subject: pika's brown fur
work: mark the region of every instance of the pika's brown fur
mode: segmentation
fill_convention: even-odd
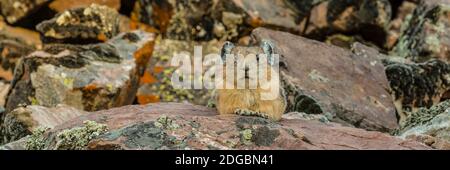
[[[286,101],[283,89],[279,82],[268,81],[268,88],[263,86],[263,88],[258,84],[256,89],[249,88],[249,81],[253,78],[248,75],[247,71],[244,70],[246,74],[240,77],[236,74],[237,68],[237,62],[235,62],[235,66],[234,87],[237,87],[237,80],[246,80],[245,89],[239,89],[235,88],[231,89],[216,89],[216,107],[220,115],[235,114],[246,116],[257,116],[267,118],[276,121],[280,120],[286,109]],[[273,52],[273,46],[267,42],[263,42],[260,47],[251,47],[235,46],[228,42],[227,41],[222,50],[222,59],[226,58],[225,55],[230,54],[236,56],[240,55],[245,57],[245,61],[253,58],[250,57],[257,57],[257,54],[266,54],[268,63]],[[262,94],[270,91],[268,90],[278,90],[279,96],[272,100],[262,100]],[[269,78],[277,78],[274,76],[279,76],[278,73],[274,75],[271,74],[272,67],[270,63],[267,66],[266,72]],[[227,67],[227,64],[225,64],[225,71]],[[247,63],[245,65],[248,70]],[[254,54],[249,56],[248,54]]]

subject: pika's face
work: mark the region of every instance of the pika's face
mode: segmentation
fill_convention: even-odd
[[[234,72],[234,84],[237,85],[237,81],[244,81],[247,89],[251,83],[249,82],[254,82],[258,83],[258,77],[261,71],[265,71],[265,75],[270,79],[272,75],[272,69],[275,64],[274,53],[274,48],[273,44],[269,41],[263,40],[259,46],[252,46],[248,47],[242,46],[236,46],[230,42],[226,42],[222,48],[221,53],[221,57],[225,67],[224,66],[225,76],[230,70]],[[260,84],[255,84],[258,86]]]

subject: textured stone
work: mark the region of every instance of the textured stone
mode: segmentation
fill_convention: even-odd
[[[187,53],[193,60],[194,54],[194,47],[197,46],[202,48],[202,52],[201,56],[205,56],[209,54],[218,54],[223,43],[214,40],[202,43],[198,42],[182,41],[178,40],[162,39],[159,37],[156,41],[154,50],[146,71],[141,79],[141,85],[137,93],[137,100],[139,104],[144,104],[158,102],[188,102],[200,105],[207,105],[212,93],[205,89],[174,89],[172,86],[171,77],[176,68],[170,65],[175,54],[180,53]],[[209,67],[204,67],[205,72]]]
[[[236,13],[240,15],[245,16],[244,20],[246,24],[250,25],[255,28],[261,26],[279,29],[286,31],[288,31],[300,33],[301,29],[302,29],[301,24],[302,18],[304,18],[305,11],[298,10],[297,7],[309,8],[307,7],[310,6],[315,5],[316,2],[310,0],[304,1],[295,1],[291,2],[287,0],[232,0],[231,2],[227,2],[223,5],[225,9],[223,13],[222,12],[222,17],[225,17],[227,13],[226,12],[232,13]],[[221,21],[228,27],[224,19]]]
[[[122,15],[120,15],[119,24],[119,32],[129,32],[135,30],[142,30],[147,32],[156,33],[160,31],[151,26],[137,21],[132,20],[126,16]]]
[[[131,17],[134,20],[148,24],[161,30],[165,38],[180,40],[210,40],[216,38],[222,40],[235,40],[242,36],[249,35],[252,29],[257,27],[262,26],[300,33],[301,25],[301,20],[295,5],[287,0],[246,0],[216,1],[204,0],[174,1],[164,0],[160,1],[148,0],[137,1]]]
[[[42,22],[36,27],[43,37],[43,41],[47,43],[65,43],[86,44],[106,41],[119,33],[119,15],[117,11],[108,7],[95,4],[92,4],[90,7],[72,9],[61,13],[54,17],[53,19]]]
[[[398,130],[397,134],[403,138],[407,138],[416,140],[426,144],[434,148],[439,149],[450,149],[450,101],[445,101],[429,109],[423,108],[411,114],[406,120],[403,126]]]
[[[2,14],[8,22],[12,24],[18,21],[23,18],[28,16],[36,11],[41,7],[46,4],[50,0],[0,0],[0,10]]]
[[[407,1],[403,1],[400,7],[398,8],[396,18],[390,22],[388,30],[389,30],[387,40],[386,38],[386,43],[385,47],[389,50],[391,50],[396,44],[401,35],[405,28],[403,28],[405,21],[409,21],[411,18],[413,13],[417,6],[417,4],[412,2]]]
[[[404,122],[406,117],[412,112],[416,112],[420,107],[431,107],[437,104],[441,101],[446,98],[445,95],[450,89],[450,68],[447,63],[439,60],[432,60],[425,63],[416,64],[412,63],[391,62],[385,63],[386,67],[386,74],[390,83],[391,91],[400,119],[400,123]]]
[[[20,58],[25,56],[32,52],[37,48],[41,48],[41,43],[39,37],[39,33],[21,28],[16,27],[12,27],[0,22],[0,79],[7,81],[11,81],[13,77],[13,72],[17,63]]]
[[[18,108],[11,112],[5,114],[2,122],[0,128],[2,136],[0,143],[6,143],[18,140],[30,134],[39,128],[54,128],[54,127],[81,115],[86,113],[77,109],[66,106],[60,105],[54,108],[48,108],[40,106],[31,106]]]
[[[405,22],[404,28],[406,28],[399,40],[394,50],[393,54],[410,59],[415,62],[424,62],[433,59],[438,59],[446,61],[449,61],[450,57],[450,46],[449,48],[450,40],[450,33],[447,31],[450,24],[450,1],[446,0],[427,0],[421,2],[416,9],[409,21]]]
[[[12,90],[7,100],[6,110],[11,111],[20,105],[39,105],[51,107],[61,104],[66,104],[81,110],[92,111],[125,105],[133,103],[139,82],[139,78],[143,73],[153,48],[154,34],[140,31],[123,33],[107,42],[108,43],[81,46],[77,45],[54,45],[48,46],[42,51],[36,51],[23,59],[16,70],[12,86]]]
[[[272,122],[261,118],[253,117],[229,116],[219,116],[214,109],[187,104],[173,103],[161,103],[142,106],[128,106],[86,114],[58,126],[42,135],[34,136],[35,140],[25,139],[29,143],[35,141],[43,141],[42,149],[55,149],[59,137],[64,131],[87,127],[85,121],[95,122],[99,125],[107,127],[108,131],[94,138],[82,149],[97,150],[106,150],[123,149],[130,150],[191,149],[202,150],[219,149],[223,150],[234,149],[240,150],[245,149],[309,149],[313,150],[360,149],[391,149],[396,150],[427,149],[431,148],[417,142],[402,139],[378,132],[371,132],[356,128],[344,127],[334,123],[324,123],[294,119],[277,122]],[[19,148],[17,142],[14,146],[6,145],[9,149]],[[76,144],[82,141],[71,141]]]
[[[304,112],[310,114],[330,114],[334,116],[333,121],[340,122],[349,125],[369,130],[375,130],[388,132],[398,127],[394,104],[388,92],[389,86],[381,59],[381,55],[375,50],[360,44],[354,44],[351,52],[340,48],[286,33],[259,28],[253,31],[252,35],[257,43],[264,38],[273,41],[277,49],[276,52],[282,56],[280,60],[281,73],[288,98],[288,110],[293,111]]]
[[[391,6],[388,0],[326,0],[312,7],[309,14],[305,29],[302,31],[306,37],[316,39],[323,40],[328,35],[337,33],[354,34],[361,34],[366,40],[370,40],[379,45],[384,45],[385,39],[380,37],[385,37],[387,33],[387,28],[392,15]]]
[[[9,84],[2,81],[0,81],[0,115],[2,114],[5,104],[5,100],[7,96],[10,86]]]
[[[95,4],[107,6],[118,11],[119,10],[121,6],[120,1],[122,0],[75,0],[77,1],[71,0],[53,0],[49,5],[50,9],[52,9],[58,12],[59,13],[61,13],[67,10],[75,8],[89,7],[90,5],[95,3]]]

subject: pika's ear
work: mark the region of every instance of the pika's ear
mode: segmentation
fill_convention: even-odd
[[[263,50],[264,54],[267,56],[268,62],[271,65],[273,65],[275,61],[274,60],[274,56],[273,56],[275,52],[274,51],[274,47],[273,43],[269,40],[264,40],[266,39],[262,40],[260,45]]]
[[[233,43],[228,41],[226,41],[223,46],[221,50],[221,55],[220,53],[222,61],[225,62],[226,60],[227,55],[230,54],[231,54],[232,49],[235,47]]]

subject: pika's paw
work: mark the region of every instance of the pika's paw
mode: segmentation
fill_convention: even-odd
[[[236,109],[234,113],[241,116],[255,116],[264,118],[268,119],[269,118],[267,114],[265,113],[253,111],[245,109]]]

